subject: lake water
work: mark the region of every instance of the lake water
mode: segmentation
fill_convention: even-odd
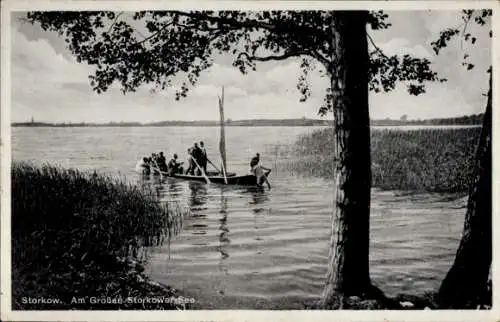
[[[153,279],[175,287],[196,298],[200,308],[300,308],[300,303],[317,299],[321,293],[326,272],[331,215],[333,208],[333,183],[324,179],[296,177],[280,171],[271,173],[272,190],[247,187],[235,187],[174,180],[153,181],[165,200],[174,200],[191,214],[186,217],[181,233],[173,238],[170,245],[154,249],[147,270]],[[452,262],[458,245],[465,213],[462,200],[449,200],[447,196],[436,194],[407,195],[393,191],[372,190],[370,272],[373,282],[387,294],[408,293],[418,294],[436,290]],[[188,147],[195,141],[205,140],[210,159],[217,162],[218,129],[197,127],[124,127],[120,128],[12,128],[12,160],[28,160],[84,169],[93,169],[125,177],[133,182],[143,183],[133,168],[139,158],[154,152],[164,151],[168,158],[176,151],[182,160]],[[300,135],[318,129],[311,127],[228,127],[226,131],[229,171],[247,172],[249,159],[257,152],[261,152],[263,164],[273,165],[274,160],[271,152],[273,145],[292,143]]]

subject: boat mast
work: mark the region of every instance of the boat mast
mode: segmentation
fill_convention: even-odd
[[[224,180],[227,185],[226,163],[226,157],[225,136],[225,122],[223,104],[224,106],[224,87],[222,87],[222,94],[220,98],[219,96],[219,101],[220,123],[220,136],[219,149],[222,161],[222,171],[224,176]]]

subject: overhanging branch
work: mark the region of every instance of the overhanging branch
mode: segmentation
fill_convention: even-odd
[[[260,28],[270,30],[275,30],[279,28],[275,25],[255,20],[250,20],[248,19],[244,21],[239,21],[235,19],[211,16],[207,14],[200,14],[195,12],[173,11],[169,11],[181,16],[184,16],[201,20],[207,20],[213,22],[230,25],[230,26],[246,28]]]
[[[170,22],[165,24],[159,29],[154,33],[145,38],[140,41],[137,42],[136,45],[139,45],[155,37],[161,33],[164,29],[173,24],[173,21]]]
[[[324,67],[328,69],[330,62],[330,60],[329,60],[319,53],[320,52],[315,51],[311,51],[311,56],[315,58],[324,65]]]
[[[368,32],[367,35],[367,36],[371,44],[372,44],[376,51],[380,53],[384,58],[389,59],[389,57],[387,57],[383,51],[376,45],[373,39],[369,34]]]
[[[169,26],[174,25],[180,27],[189,29],[190,28],[198,29],[199,31],[215,33],[212,37],[209,37],[209,39],[213,40],[221,35],[222,31],[218,28],[202,28],[198,25],[194,24],[192,25],[188,25],[181,23],[177,21],[177,23],[174,18],[173,20],[166,23],[159,29],[154,33],[137,42],[136,45],[139,45],[147,41],[152,39],[160,34],[164,30]],[[174,14],[187,16],[193,18],[197,16],[196,14],[187,12],[177,11],[170,11]],[[211,20],[211,18],[218,18],[216,17],[212,17],[207,15],[205,16],[197,15],[201,17],[196,19],[202,19]],[[222,18],[219,20],[223,20]]]
[[[112,23],[109,27],[107,33],[109,33],[114,25],[115,25],[118,19],[124,12],[122,11],[123,12],[119,12],[116,16]]]
[[[242,56],[246,56],[250,61],[256,61],[265,62],[274,60],[279,61],[287,59],[291,57],[296,57],[305,54],[304,52],[292,52],[286,53],[282,55],[272,55],[261,57],[263,56],[251,56],[247,53],[246,52],[238,54],[238,57]]]
[[[137,43],[140,44],[153,38],[168,26],[173,24],[180,27],[197,29],[198,31],[207,32],[214,35],[207,37],[211,41],[221,36],[222,32],[243,28],[259,28],[274,32],[283,31],[288,27],[281,25],[273,24],[253,19],[238,20],[230,17],[221,17],[212,15],[208,13],[178,11],[174,10],[168,12],[179,17],[187,17],[193,20],[181,23],[174,16],[172,21],[163,26],[157,32]],[[283,60],[293,56],[307,55],[314,58],[326,67],[330,64],[330,60],[315,49],[305,49],[298,51],[293,51],[283,55],[278,55],[261,57],[244,54],[249,60],[260,61],[262,62],[274,60]],[[203,21],[219,24],[218,27],[202,24]],[[314,31],[309,28],[303,28],[307,31]]]
[[[304,50],[302,51],[298,50],[296,51],[292,51],[279,55],[257,56],[252,56],[245,52],[239,54],[238,57],[245,56],[250,61],[257,61],[261,62],[274,61],[281,61],[293,57],[305,56],[309,56],[315,58],[327,67],[329,63],[329,61],[317,52]]]
[[[205,13],[192,12],[176,11],[168,11],[180,16],[190,17],[199,21],[203,21],[203,20],[224,25],[232,29],[245,28],[258,28],[276,32],[281,32],[296,33],[298,29],[302,30],[299,32],[308,33],[315,33],[322,41],[326,41],[328,44],[329,38],[318,32],[317,28],[300,26],[299,29],[296,25],[283,23],[277,24],[269,23],[253,19],[245,18],[245,20],[238,20],[233,18],[213,16]]]

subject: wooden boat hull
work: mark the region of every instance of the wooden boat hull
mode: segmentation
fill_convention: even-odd
[[[246,175],[235,175],[227,177],[227,184],[236,185],[258,185],[256,176],[252,174]],[[174,174],[169,177],[187,180],[200,181],[205,182],[206,180],[204,176]],[[224,177],[220,176],[208,176],[210,182],[214,183],[218,183],[225,184]],[[262,178],[260,184],[264,183]],[[265,176],[267,177],[269,174],[268,172]]]
[[[271,171],[268,171],[265,175],[265,177],[261,177],[261,181],[258,185],[256,176],[252,174],[242,175],[237,175],[234,173],[227,173],[227,184],[236,185],[256,186],[261,185],[266,182],[264,179],[268,177]],[[166,172],[162,172],[162,174],[172,178],[180,179],[185,180],[198,181],[205,182],[206,180],[204,176],[193,175],[183,174],[172,174],[170,175]],[[210,182],[214,183],[218,183],[225,184],[224,177],[214,172],[208,172],[207,174]],[[156,170],[153,170],[152,173],[153,175],[157,175],[161,174]]]
[[[231,172],[227,173],[227,184],[235,185],[258,186],[264,184],[266,179],[269,175],[271,171],[269,171],[264,174],[265,176],[261,177],[260,183],[257,183],[257,179],[255,175],[251,174],[243,175],[237,175]],[[170,174],[167,172],[161,171],[161,174],[169,177],[174,178],[186,180],[206,182],[205,176],[200,175],[178,174]],[[207,175],[211,183],[218,183],[225,184],[224,177],[220,175],[217,172],[207,171]],[[152,169],[151,174],[155,176],[160,175],[160,173],[157,169]]]

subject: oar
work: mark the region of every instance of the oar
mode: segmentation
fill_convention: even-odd
[[[208,184],[211,183],[208,177],[203,170],[199,165],[193,157],[192,159],[193,161],[198,168],[201,172],[205,179]]]
[[[268,179],[268,176],[271,171],[272,170],[268,169],[268,172],[265,176],[265,180],[267,184],[269,189],[271,189],[271,186]]]
[[[271,189],[271,186],[268,179],[268,176],[271,171],[271,169],[261,166],[260,166],[263,170],[267,171],[267,173],[263,175],[264,179],[264,180],[267,184],[269,189]],[[255,173],[254,171],[254,175],[256,175]]]
[[[161,171],[160,169],[156,167],[152,167],[152,169],[156,170],[160,175],[165,174],[163,175],[169,176],[168,172]]]
[[[222,173],[214,164],[213,162],[212,164],[212,160],[211,162],[207,157],[207,161],[220,173]]]

